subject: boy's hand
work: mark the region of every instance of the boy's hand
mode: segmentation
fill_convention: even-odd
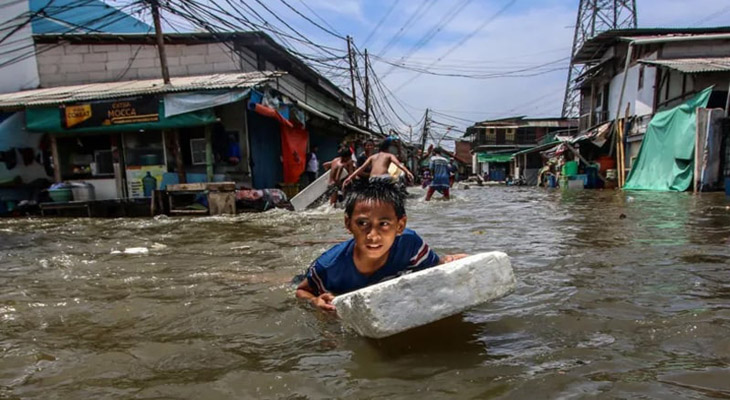
[[[414,177],[412,173],[408,172],[407,175],[407,176],[410,181],[414,181]]]
[[[347,178],[343,181],[342,186],[343,188],[349,185],[352,180],[352,177],[355,175],[349,175],[351,176]]]
[[[327,311],[336,311],[335,306],[332,304],[332,300],[336,297],[329,293],[324,293],[317,297],[316,297],[311,300],[313,305],[322,310]]]
[[[468,256],[468,254],[465,254],[462,253],[458,254],[448,255],[444,256],[442,263],[448,263],[464,258]]]

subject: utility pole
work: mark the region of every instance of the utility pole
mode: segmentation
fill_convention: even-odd
[[[425,112],[424,124],[422,133],[421,144],[421,154],[423,155],[425,151],[426,143],[429,130],[430,121],[429,120],[429,109],[427,108]]]
[[[170,79],[165,50],[163,34],[160,21],[159,8],[158,0],[147,0],[150,5],[155,28],[155,32],[161,67],[163,80],[164,84],[170,84]]]
[[[354,112],[356,121],[357,119],[357,104],[355,86],[354,64],[353,60],[352,47],[352,39],[348,34],[347,39],[348,57],[349,61],[351,82],[352,94]]]
[[[370,101],[369,97],[370,93],[369,72],[368,73],[369,67],[369,61],[368,50],[366,49],[364,50],[365,66],[365,91],[364,95],[365,105],[365,124],[366,128],[369,128],[370,106]]]

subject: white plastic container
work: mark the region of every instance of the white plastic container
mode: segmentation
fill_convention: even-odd
[[[93,185],[89,183],[85,182],[75,182],[71,184],[72,188],[73,197],[74,201],[91,201],[95,200],[95,190]]]

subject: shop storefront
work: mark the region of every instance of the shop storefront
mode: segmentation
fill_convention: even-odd
[[[154,188],[159,189],[169,168],[169,154],[166,150],[166,140],[168,136],[163,132],[181,128],[200,129],[217,121],[212,109],[201,110],[166,118],[164,114],[164,103],[156,95],[118,99],[71,103],[53,107],[29,108],[26,112],[27,131],[51,134],[54,158],[55,181],[84,182],[94,185],[95,199],[136,198],[149,196],[151,178],[155,180]],[[145,181],[148,185],[145,194]]]

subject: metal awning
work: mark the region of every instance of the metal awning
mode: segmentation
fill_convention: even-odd
[[[563,142],[557,140],[540,145],[524,150],[515,153],[511,156],[516,156],[544,150],[558,145]]]
[[[573,144],[582,141],[589,140],[594,141],[596,145],[600,147],[606,139],[606,137],[610,132],[610,128],[612,127],[613,121],[607,121],[591,128],[587,130],[582,134],[567,141]]]
[[[492,153],[477,153],[477,162],[488,162],[503,163],[510,162],[512,158],[513,153],[500,153],[496,154]]]
[[[19,109],[29,107],[50,106],[77,102],[129,97],[135,96],[163,94],[180,92],[195,91],[250,88],[267,82],[286,74],[278,71],[256,71],[244,73],[233,73],[180,77],[172,77],[170,84],[165,85],[161,79],[135,80],[119,82],[108,82],[30,90],[4,94],[0,94],[0,109]]]
[[[340,120],[336,117],[332,116],[320,111],[304,102],[298,100],[294,100],[294,104],[306,111],[320,118],[333,122],[342,126],[346,128],[367,136],[382,136],[376,133]]]
[[[656,60],[644,59],[638,61],[642,63],[650,65],[660,66],[676,70],[683,73],[694,73],[715,72],[730,71],[730,57],[706,57],[704,58],[692,58],[670,59]]]

